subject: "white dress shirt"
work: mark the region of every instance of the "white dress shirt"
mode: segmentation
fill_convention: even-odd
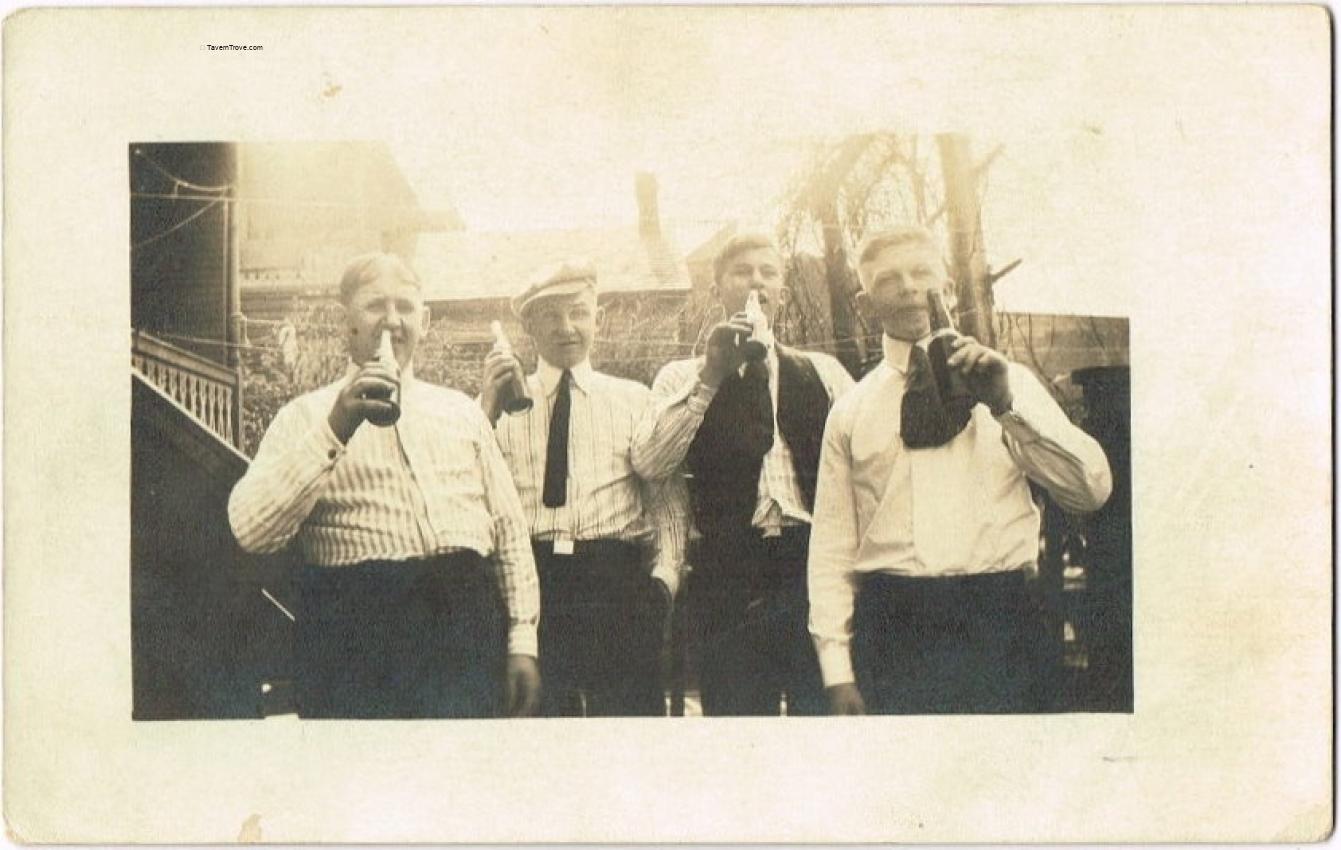
[[[537,577],[520,501],[487,419],[472,400],[456,391],[415,380],[408,368],[401,379],[401,417],[394,426],[382,428],[363,422],[344,446],[330,429],[327,416],[354,366],[345,378],[293,400],[281,409],[265,433],[252,464],[229,496],[229,520],[237,540],[247,552],[277,552],[296,537],[309,563],[334,568],[375,560],[411,560],[470,549],[493,560],[510,621],[509,653],[535,655],[539,606]]]
[[[969,425],[950,442],[935,448],[908,450],[900,439],[899,426],[911,344],[885,336],[883,361],[832,409],[824,437],[809,558],[810,624],[826,686],[854,681],[850,656],[851,621],[859,574],[874,572],[911,576],[946,576],[1000,572],[1036,566],[1040,517],[1027,485],[1030,479],[1045,487],[1063,509],[1078,512],[1095,510],[1107,500],[1112,484],[1108,462],[1098,443],[1073,424],[1029,369],[1013,362],[1008,366],[1013,408],[996,420],[985,405],[975,405]]]
[[[542,501],[551,414],[562,371],[540,358],[537,371],[526,379],[534,405],[521,415],[502,415],[494,428],[498,442],[512,474],[532,538],[577,541],[606,539],[655,543],[657,552],[653,573],[675,593],[688,524],[686,491],[682,480],[644,480],[635,471],[630,458],[634,432],[651,400],[651,391],[643,384],[596,372],[587,360],[571,369],[567,492],[563,506],[546,507]]]
[[[633,462],[641,474],[657,477],[669,475],[681,466],[717,390],[703,384],[698,377],[704,363],[703,358],[670,362],[659,372],[652,389],[655,401],[640,425],[634,441]],[[769,385],[773,411],[774,444],[763,460],[756,504],[751,525],[768,533],[775,533],[783,526],[812,522],[811,512],[806,510],[791,451],[780,431],[776,414],[778,394],[778,361],[775,346],[769,345],[768,352]],[[836,359],[826,354],[789,349],[790,353],[806,357],[815,367],[832,404],[854,385],[852,378]]]

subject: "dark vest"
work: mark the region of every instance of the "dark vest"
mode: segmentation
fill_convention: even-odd
[[[708,408],[687,455],[696,525],[704,536],[744,534],[748,531],[756,504],[764,456],[771,447],[772,424],[766,407],[762,411],[746,390],[746,380],[734,374],[723,381]],[[823,432],[831,401],[814,365],[808,358],[778,345],[778,429],[790,450],[806,509],[813,510]]]

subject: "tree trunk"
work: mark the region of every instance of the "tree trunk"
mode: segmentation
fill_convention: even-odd
[[[841,231],[838,221],[835,201],[824,212],[821,218],[824,246],[825,282],[829,298],[831,321],[835,345],[834,354],[851,375],[858,376],[864,359],[864,340],[859,339],[857,332],[859,324],[853,308],[851,276]]]
[[[995,327],[993,298],[988,280],[980,212],[981,208],[976,171],[972,163],[970,145],[967,137],[959,134],[941,134],[936,137],[944,181],[951,270],[958,302],[958,322],[960,331],[973,336],[988,347],[995,347]]]
[[[825,281],[828,292],[836,357],[853,376],[859,375],[865,357],[865,344],[857,332],[861,325],[855,313],[852,292],[854,282],[848,262],[838,211],[838,199],[844,182],[861,157],[878,137],[867,134],[849,137],[837,150],[815,182],[811,186],[810,197],[811,211],[821,222],[824,246]]]

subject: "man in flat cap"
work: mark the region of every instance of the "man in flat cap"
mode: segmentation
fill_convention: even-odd
[[[413,377],[413,354],[430,321],[417,276],[395,255],[369,254],[352,260],[339,283],[351,362],[342,379],[287,403],[271,422],[249,469],[235,487],[228,503],[230,524],[243,550],[274,553],[296,538],[307,562],[299,581],[296,687],[299,716],[325,718],[474,717],[533,714],[540,696],[537,663],[538,585],[520,502],[489,425],[473,401],[458,392],[419,381]],[[383,332],[390,335],[396,364],[381,361],[377,351]],[[395,420],[391,398],[398,388],[400,414]]]
[[[676,586],[688,516],[682,482],[646,480],[635,472],[630,457],[634,430],[651,397],[644,385],[594,371],[588,359],[599,323],[595,267],[583,260],[570,260],[539,271],[512,303],[539,355],[536,371],[525,380],[534,405],[517,415],[500,415],[504,387],[521,375],[521,365],[511,353],[495,350],[485,359],[480,404],[491,421],[523,503],[541,582],[540,664],[545,680],[541,711],[548,716],[646,716],[666,713],[659,666],[663,634]]]
[[[771,329],[786,296],[781,255],[770,235],[750,231],[731,238],[715,258],[713,293],[731,318],[712,329],[704,357],[670,363],[659,373],[652,388],[656,401],[634,439],[634,468],[648,477],[667,476],[683,466],[690,472],[694,520],[703,540],[689,583],[690,603],[700,627],[699,676],[704,713],[719,715],[777,715],[785,704],[787,714],[820,714],[826,709],[819,671],[807,630],[806,559],[823,427],[830,407],[854,382],[837,360],[827,355],[798,351],[774,342]],[[764,318],[758,330],[745,313],[751,293],[757,297]],[[757,359],[747,360],[743,337],[752,336]]]

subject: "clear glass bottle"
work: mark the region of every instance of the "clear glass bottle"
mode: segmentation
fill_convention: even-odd
[[[766,335],[768,330],[767,318],[762,309],[757,290],[752,289],[747,298],[744,311],[746,318],[753,327],[751,336],[742,340],[739,344],[746,360],[751,361],[763,360],[767,355],[767,347],[763,339]]]
[[[502,409],[506,412],[513,415],[522,413],[531,409],[533,403],[526,386],[524,379],[514,373],[512,379],[502,387],[500,402]],[[499,321],[495,320],[491,324],[491,328],[494,338],[493,350],[509,354],[513,354],[513,349]]]

